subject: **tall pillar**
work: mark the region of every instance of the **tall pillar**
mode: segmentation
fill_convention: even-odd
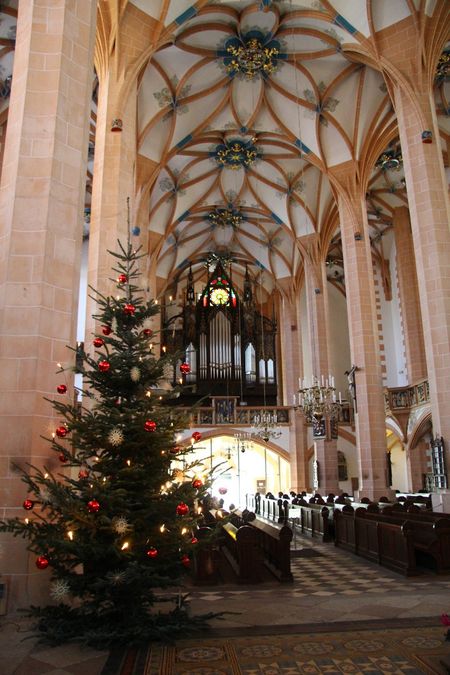
[[[283,385],[283,405],[290,406],[293,402],[293,396],[298,390],[298,378],[303,375],[301,333],[299,328],[298,305],[298,298],[282,295],[279,310],[279,330],[282,356],[281,363],[281,378]],[[297,492],[309,489],[308,463],[306,457],[307,444],[306,427],[303,415],[291,409],[290,414],[290,449],[291,489]]]
[[[65,347],[75,342],[75,335],[83,226],[83,219],[92,77],[96,3],[92,0],[68,3],[63,0],[30,0],[19,5],[13,79],[0,189],[0,348],[2,376],[0,380],[0,430],[2,441],[0,448],[0,517],[23,516],[21,505],[26,494],[25,486],[14,470],[14,464],[52,467],[53,455],[49,458],[49,445],[40,435],[49,436],[57,421],[50,405],[43,397],[53,398],[62,375],[56,376],[57,362],[69,366],[73,361],[73,353]],[[6,539],[0,562],[0,572],[10,585],[9,608],[35,603],[48,592],[42,576],[25,551],[25,541]],[[64,373],[68,386],[72,384],[71,377]]]
[[[431,103],[431,92],[415,91],[416,106],[411,105],[410,99],[398,85],[394,92],[394,104],[398,119],[408,196],[418,282],[432,414],[433,433],[444,437],[446,451],[447,467],[450,467],[450,276],[449,271],[450,249],[450,213],[447,182],[445,176],[438,129],[434,107]],[[433,133],[433,143],[424,144],[421,137],[425,123]],[[422,113],[422,120],[418,113],[418,108]]]
[[[406,183],[417,274],[432,415],[433,433],[443,437],[445,442],[447,467],[450,467],[450,278],[449,269],[450,249],[450,207],[447,180],[445,174],[442,149],[433,91],[436,62],[448,39],[446,32],[450,17],[450,4],[445,0],[437,0],[425,21],[417,22],[415,16],[407,17],[397,24],[394,40],[388,28],[377,34],[378,53],[390,91],[392,101],[397,118]],[[418,50],[418,44],[424,45]]]
[[[131,230],[128,226],[128,198],[130,205],[130,226],[141,228],[141,234],[131,234],[131,244],[136,248],[142,244],[145,252],[147,247],[146,218],[148,199],[148,192],[145,185],[154,172],[153,180],[157,174],[157,163],[138,156],[137,149],[138,130],[137,119],[138,79],[151,55],[150,47],[157,49],[163,24],[131,3],[126,3],[118,14],[114,3],[101,1],[98,5],[99,19],[102,29],[97,34],[95,61],[99,84],[93,181],[92,190],[88,272],[88,281],[94,288],[107,295],[116,293],[116,284],[110,281],[114,260],[107,250],[119,251],[118,240],[125,247]],[[87,303],[86,330],[88,337],[94,329],[92,314],[97,307],[90,298]],[[140,272],[144,275],[146,271],[146,259],[141,259],[139,263]]]
[[[366,496],[374,500],[387,494],[385,409],[379,348],[372,262],[364,190],[358,185],[353,166],[351,163],[334,168],[334,174],[338,176],[341,187],[338,193],[338,203],[344,262],[350,341],[352,364],[358,367],[355,376],[357,409],[355,421],[359,462],[359,496]]]
[[[425,352],[422,321],[413,242],[408,209],[403,206],[395,209],[393,215],[393,220],[396,251],[397,272],[402,320],[405,345],[406,360],[409,384],[412,384],[426,377],[427,373],[426,369]]]
[[[304,262],[307,308],[307,314],[309,329],[310,348],[313,376],[320,378],[323,374],[326,378],[331,371],[328,295],[326,269],[325,262],[321,253],[319,235],[315,234],[302,237],[300,241],[304,255]],[[319,467],[319,492],[324,494],[339,492],[338,478],[337,440],[325,439],[315,439],[315,446],[316,459]]]
[[[88,270],[88,283],[94,288],[107,295],[114,293],[115,287],[111,282],[111,270],[114,260],[107,251],[119,251],[118,240],[126,248],[128,235],[133,245],[139,245],[139,237],[129,233],[128,222],[128,203],[130,203],[130,222],[135,184],[134,170],[136,162],[136,108],[137,104],[136,81],[124,101],[122,93],[123,83],[118,81],[113,75],[114,69],[111,64],[111,72],[99,76],[99,88],[93,180],[92,191]],[[87,335],[94,331],[94,323],[92,317],[96,307],[91,298],[87,304]],[[122,131],[112,131],[112,123],[114,119],[120,119],[122,123]]]

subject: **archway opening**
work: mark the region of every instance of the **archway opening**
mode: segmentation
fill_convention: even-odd
[[[279,491],[285,492],[290,489],[290,463],[282,454],[272,447],[267,446],[256,439],[252,439],[244,443],[238,443],[233,435],[221,435],[202,439],[193,445],[193,452],[189,457],[189,464],[196,463],[198,465],[185,471],[186,476],[191,477],[198,475],[206,478],[212,471],[212,496],[223,501],[223,505],[226,510],[232,505],[244,507],[246,502],[246,494],[253,494],[257,492],[264,494],[269,491],[276,495]]]

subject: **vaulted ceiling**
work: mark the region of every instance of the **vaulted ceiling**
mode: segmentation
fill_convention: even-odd
[[[149,229],[161,239],[155,250],[158,276],[170,282],[185,275],[190,263],[203,276],[204,261],[212,251],[234,261],[235,277],[242,277],[246,262],[262,272],[268,292],[282,280],[294,286],[300,282],[302,271],[302,238],[317,232],[330,257],[339,260],[339,227],[334,196],[327,175],[330,167],[350,160],[364,164],[374,142],[395,130],[395,114],[381,73],[355,58],[359,45],[376,44],[375,33],[409,16],[414,10],[432,11],[434,3],[382,0],[364,2],[351,0],[286,2],[241,2],[210,2],[177,29],[174,40],[154,55],[142,76],[139,93],[138,152],[162,166],[151,193]],[[368,210],[372,236],[376,241],[390,226],[393,207],[408,203],[402,170],[374,167],[368,194]],[[143,10],[146,3],[135,3]],[[169,11],[174,3],[165,3]]]
[[[436,0],[209,0],[99,0],[100,12],[107,4],[110,21],[118,25],[130,8],[155,19],[166,39],[139,75],[137,153],[160,167],[151,190],[148,224],[152,243],[151,254],[161,286],[184,280],[191,264],[196,278],[205,277],[205,262],[210,254],[233,261],[234,282],[241,285],[246,263],[263,282],[268,294],[277,286],[296,288],[302,281],[302,237],[317,233],[331,264],[329,273],[339,277],[341,260],[338,214],[329,176],[331,167],[350,160],[373,169],[368,185],[367,206],[375,256],[382,234],[392,227],[392,209],[408,202],[401,166],[376,164],[373,158],[373,144],[400,156],[395,116],[383,76],[360,54],[376,54],[379,31],[412,16],[417,26],[435,11]],[[0,5],[0,83],[7,87],[0,95],[0,124],[7,119],[9,76],[12,72],[17,0],[10,0]],[[436,108],[444,147],[450,136],[450,77],[444,76],[435,80]],[[89,192],[93,168],[91,151],[87,183]],[[93,114],[91,145],[96,128]]]

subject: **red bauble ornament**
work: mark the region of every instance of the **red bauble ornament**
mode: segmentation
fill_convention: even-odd
[[[102,326],[102,333],[106,336],[110,335],[112,331],[111,327],[107,325],[103,325],[105,326]]]
[[[127,282],[128,280],[128,278],[126,274],[122,273],[118,275],[117,281],[118,283],[123,284]]]
[[[89,472],[85,470],[80,470],[78,476],[80,480],[83,480],[88,478],[89,474]]]
[[[189,506],[185,503],[184,502],[180,502],[177,506],[176,509],[176,513],[181,516],[188,514],[189,510]]]
[[[94,499],[90,501],[87,503],[89,513],[96,513],[99,511],[100,507],[100,505],[98,501]]]
[[[190,365],[187,363],[182,363],[180,366],[180,372],[183,374],[188,374],[190,371]]]
[[[103,339],[100,337],[96,337],[93,341],[93,343],[94,347],[98,348],[102,347],[105,343]]]
[[[150,420],[146,420],[146,421],[144,424],[144,429],[148,432],[153,432],[156,430],[156,426],[157,426],[155,422]]]
[[[225,487],[220,487],[218,491],[219,491],[219,494],[223,495],[227,494],[227,488]]]
[[[134,315],[136,309],[134,305],[130,303],[126,303],[123,309],[123,310],[126,315],[130,316]]]
[[[33,501],[29,499],[25,499],[23,503],[23,508],[26,510],[32,510],[34,503]]]
[[[201,487],[202,487],[203,483],[201,479],[194,479],[192,483],[193,488],[198,489]]]
[[[158,554],[158,550],[156,548],[152,547],[150,547],[147,551],[147,556],[152,559],[156,558]]]
[[[151,337],[153,335],[153,331],[151,329],[147,328],[145,329],[143,329],[142,333],[147,337]]]
[[[195,537],[194,536],[191,540],[191,544],[196,544],[198,543],[198,539]]]
[[[44,556],[39,556],[36,560],[35,564],[38,569],[43,570],[47,568],[49,564],[49,560]]]
[[[197,442],[201,439],[202,435],[200,432],[194,432],[192,435],[192,439],[196,442]]]
[[[57,392],[60,394],[65,394],[67,391],[67,387],[65,384],[61,384],[57,386]]]
[[[169,452],[174,455],[175,455],[182,451],[182,448],[179,446],[173,446],[175,447],[171,448]]]
[[[110,364],[108,361],[104,360],[98,363],[98,367],[101,372],[107,372],[110,368]]]
[[[185,554],[186,555],[183,555],[181,559],[181,563],[186,567],[189,567],[190,565],[190,560],[189,556]]]
[[[63,438],[67,435],[68,431],[68,429],[64,426],[61,426],[57,427],[55,432],[56,434],[59,438]]]
[[[59,459],[61,463],[65,463],[69,460],[68,459],[62,452],[59,456]]]

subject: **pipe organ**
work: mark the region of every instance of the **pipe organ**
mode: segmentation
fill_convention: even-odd
[[[255,305],[250,277],[246,269],[242,300],[238,295],[222,265],[218,263],[202,291],[196,295],[194,291],[192,271],[189,273],[185,304],[182,313],[172,317],[163,323],[165,345],[171,354],[181,354],[179,363],[183,360],[189,364],[191,371],[183,376],[184,383],[189,386],[188,393],[199,398],[207,395],[238,396],[249,404],[259,404],[275,405],[277,396],[276,371],[276,321],[263,315]],[[174,381],[180,376],[174,367]]]

